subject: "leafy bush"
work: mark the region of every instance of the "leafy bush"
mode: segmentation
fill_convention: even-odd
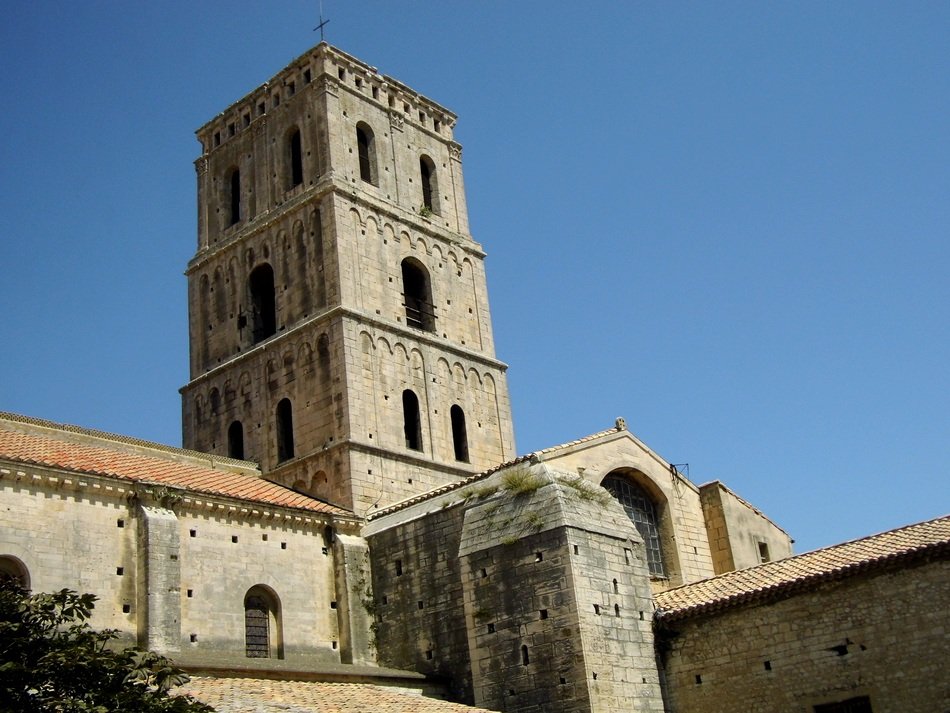
[[[0,709],[30,713],[56,712],[117,713],[141,712],[204,713],[214,709],[188,696],[169,696],[169,690],[187,681],[188,677],[176,669],[162,656],[129,648],[119,650],[109,647],[118,635],[114,630],[95,631],[86,623],[97,599],[94,595],[77,593],[67,589],[54,593],[30,594],[9,577],[0,578]]]

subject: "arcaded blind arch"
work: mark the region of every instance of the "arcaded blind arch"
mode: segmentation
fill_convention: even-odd
[[[420,157],[420,174],[423,200],[422,204],[422,208],[435,214],[439,214],[438,195],[438,188],[436,168],[435,164],[430,157],[424,155]]]
[[[228,428],[228,456],[232,458],[243,460],[245,458],[244,441],[244,436],[243,427],[240,421],[233,421]]]
[[[453,442],[455,460],[461,462],[469,462],[469,454],[467,432],[464,412],[459,405],[453,405],[450,410],[450,414]]]
[[[229,172],[227,179],[228,195],[229,226],[238,223],[242,219],[241,200],[241,182],[240,171],[237,167],[233,167]]]
[[[273,269],[269,264],[265,263],[255,268],[251,273],[248,279],[250,303],[250,320],[252,335],[252,342],[255,344],[266,339],[276,333],[276,307],[274,274]]]
[[[645,489],[629,478],[618,474],[609,474],[601,483],[620,503],[644,540],[649,570],[652,576],[665,577],[665,571],[656,505]]]
[[[301,134],[299,129],[295,127],[291,129],[288,135],[287,141],[289,153],[289,181],[291,189],[303,183],[303,168],[302,147]]]
[[[277,455],[278,462],[282,462],[290,459],[294,457],[295,448],[293,426],[292,405],[290,399],[284,398],[277,404],[276,415]]]
[[[358,154],[359,170],[362,181],[369,183],[373,185],[378,185],[377,175],[377,168],[375,144],[375,137],[371,128],[364,121],[357,124],[356,130]]]
[[[244,598],[245,628],[245,646],[246,656],[250,658],[283,658],[282,624],[279,599],[273,591],[262,585],[256,585],[248,590]]]
[[[428,272],[420,262],[413,258],[407,258],[402,261],[401,267],[403,282],[403,292],[406,321],[408,326],[427,331],[435,331],[435,322],[434,309]]]
[[[405,442],[406,447],[410,449],[419,451],[423,450],[421,426],[421,417],[418,398],[413,391],[408,389],[403,391],[402,399],[403,405],[404,428]]]

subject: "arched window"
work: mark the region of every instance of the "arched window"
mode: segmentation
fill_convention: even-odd
[[[24,590],[30,590],[30,578],[29,573],[25,565],[18,558],[8,555],[0,555],[0,577],[10,577]]]
[[[439,214],[438,197],[438,189],[436,177],[436,168],[432,159],[424,155],[420,157],[420,171],[423,199],[422,208],[435,214]]]
[[[257,585],[248,590],[244,599],[245,625],[245,640],[246,656],[252,658],[283,658],[282,630],[279,600],[271,590],[261,585]]]
[[[418,398],[412,390],[404,390],[402,397],[403,405],[404,425],[405,443],[407,448],[419,451],[423,449],[422,443],[421,422],[419,404]]]
[[[469,456],[466,425],[464,412],[458,404],[451,407],[450,413],[455,459],[461,462],[469,462]]]
[[[627,478],[615,475],[608,475],[600,484],[606,489],[620,502],[628,516],[632,520],[645,543],[648,567],[651,575],[661,577],[665,575],[656,508],[654,502],[643,488]]]
[[[360,176],[363,181],[377,186],[377,175],[375,145],[375,138],[372,130],[367,124],[360,122],[356,128],[359,166]]]
[[[274,280],[274,275],[272,267],[266,263],[259,266],[252,271],[249,278],[250,308],[250,321],[252,332],[252,340],[255,344],[271,336],[276,333],[276,310]]]
[[[233,421],[228,428],[228,457],[244,460],[244,440],[243,427],[240,421]]]
[[[237,223],[242,219],[241,202],[241,182],[239,169],[235,167],[231,170],[228,179],[229,226]]]
[[[298,128],[293,128],[288,137],[288,143],[290,162],[290,187],[293,188],[303,183],[303,168],[302,153],[301,134]]]
[[[403,290],[404,302],[406,313],[406,322],[408,326],[427,331],[435,331],[434,312],[432,301],[429,277],[426,270],[419,261],[412,258],[406,258],[402,263]]]
[[[293,429],[292,408],[290,400],[285,398],[278,403],[276,413],[276,423],[278,454],[277,459],[279,463],[294,457],[294,438]]]

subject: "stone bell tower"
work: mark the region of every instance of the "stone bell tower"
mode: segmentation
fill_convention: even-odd
[[[515,455],[505,365],[495,358],[482,250],[469,233],[459,145],[452,139],[456,116],[408,87],[323,42],[198,130],[198,248],[187,269],[190,328],[190,382],[183,389],[183,441],[187,448],[258,461],[266,477],[363,514],[496,465]]]

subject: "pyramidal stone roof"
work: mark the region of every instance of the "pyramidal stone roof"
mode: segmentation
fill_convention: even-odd
[[[657,622],[664,623],[712,612],[747,603],[763,603],[776,600],[800,591],[810,589],[820,583],[842,579],[858,574],[917,559],[950,556],[950,515],[919,523],[780,560],[728,573],[666,591],[655,596]]]
[[[353,517],[353,513],[264,479],[251,463],[222,458],[125,437],[56,424],[0,412],[0,460],[88,475],[103,476],[133,483],[156,484],[185,490],[193,493],[241,500],[262,505],[283,507],[323,514]]]

